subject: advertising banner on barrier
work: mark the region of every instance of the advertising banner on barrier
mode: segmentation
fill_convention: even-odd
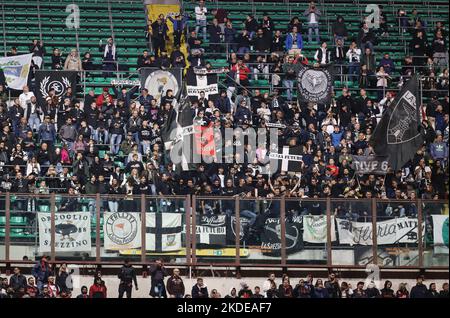
[[[317,216],[311,215],[304,215],[303,218],[303,241],[310,243],[327,243],[327,219],[326,215],[321,215]],[[336,241],[335,226],[334,217],[331,215],[331,241]]]
[[[104,219],[103,227],[104,237],[104,245],[105,249],[112,250],[126,249],[139,248],[141,245],[141,221],[139,213],[123,212],[104,212]]]
[[[403,243],[418,243],[418,219],[414,218],[403,217],[382,221],[377,221],[377,245],[385,245]],[[372,236],[372,222],[355,222],[343,219],[336,218],[340,244],[361,245],[373,245]]]
[[[448,215],[432,215],[433,223],[433,234],[434,254],[449,254],[449,222]]]
[[[89,212],[59,212],[55,214],[55,252],[82,252],[91,251],[91,226],[90,228],[91,216]],[[46,253],[51,251],[51,214],[42,212],[38,214],[39,238],[39,253]]]
[[[178,213],[147,213],[146,218],[146,250],[162,252],[178,250],[182,248],[182,214]]]

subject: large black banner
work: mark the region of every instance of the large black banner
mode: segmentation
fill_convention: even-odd
[[[261,248],[263,255],[273,256],[277,257],[281,256],[281,227],[280,218],[268,218],[265,222],[264,229],[261,236]],[[299,217],[286,218],[286,255],[300,251],[303,247],[303,238],[301,229],[302,227],[302,217],[298,216]]]
[[[388,171],[388,161],[386,156],[373,156],[375,155],[367,156],[359,156],[353,155],[352,165],[352,169],[354,169],[356,173],[361,174],[374,174],[385,175]]]
[[[384,112],[381,120],[376,127],[372,136],[369,142],[377,155],[388,156],[388,160],[391,167],[395,170],[401,169],[403,165],[413,158],[418,148],[422,145],[424,140],[423,131],[421,127],[420,110],[419,110],[421,102],[419,95],[418,79],[417,75],[404,85],[389,108]]]
[[[46,99],[49,95],[49,90],[54,89],[60,105],[63,103],[62,97],[64,96],[70,86],[75,96],[76,91],[77,71],[41,71],[36,71],[35,79],[36,81],[36,96],[38,105],[46,105]]]
[[[219,246],[224,246],[226,243],[226,215],[215,215],[209,216],[205,215],[203,216],[197,216],[196,235],[196,239],[197,245],[201,248],[203,244],[207,247],[212,245]]]
[[[158,68],[151,67],[149,68],[141,68],[139,72],[141,84],[141,88],[145,88],[148,89],[150,95],[152,95],[159,103],[162,97],[166,95],[167,90],[171,89],[176,97],[178,97],[181,91],[182,83],[182,68],[175,68],[162,70]]]
[[[299,72],[297,77],[298,85],[298,98],[300,102],[328,103],[331,97],[331,93],[333,82],[332,75],[330,69],[330,65],[326,67],[302,67]]]
[[[235,242],[236,238],[236,217],[234,216],[228,216],[227,219],[227,224],[226,239],[228,244],[232,244]],[[240,219],[240,229],[239,233],[240,243],[243,244],[248,240],[248,236],[250,221],[250,219],[241,216]]]

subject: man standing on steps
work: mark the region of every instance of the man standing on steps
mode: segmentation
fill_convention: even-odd
[[[157,259],[153,265],[151,267],[149,272],[151,277],[151,289],[149,295],[153,298],[167,298],[166,290],[164,282],[164,277],[167,276],[167,272],[161,259]]]
[[[204,0],[199,0],[199,5],[195,7],[196,26],[195,31],[196,34],[199,34],[200,29],[202,29],[203,42],[206,42],[207,38],[206,37],[207,29],[206,31],[207,21],[207,17],[206,15],[208,10],[205,6]]]
[[[123,298],[123,294],[126,293],[126,298],[131,298],[132,290],[132,285],[134,281],[134,283],[136,291],[138,290],[138,286],[137,282],[135,269],[129,264],[129,260],[125,258],[124,263],[124,264],[121,269],[120,273],[118,275],[119,280],[120,278],[119,289],[119,298]]]

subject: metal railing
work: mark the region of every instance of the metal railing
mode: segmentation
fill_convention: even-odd
[[[374,264],[383,269],[425,269],[448,270],[448,255],[441,255],[437,248],[444,247],[432,237],[435,215],[448,216],[448,202],[441,200],[395,200],[338,198],[314,199],[291,197],[257,198],[201,196],[144,196],[82,195],[75,196],[14,194],[7,192],[0,201],[0,253],[4,247],[4,257],[0,263],[10,263],[21,262],[12,249],[31,247],[35,257],[41,256],[39,245],[44,238],[39,236],[50,231],[50,257],[53,262],[67,261],[73,264],[89,264],[104,265],[121,263],[123,257],[130,257],[133,263],[146,265],[155,257],[162,257],[179,266],[230,266],[238,268],[243,266],[254,267],[331,268],[364,269],[367,264]],[[119,202],[113,213],[133,213],[140,218],[141,234],[141,247],[117,251],[106,250],[103,236],[107,235],[105,225],[111,213],[109,202]],[[60,231],[56,232],[58,216],[80,211],[90,218],[89,229],[92,233],[89,253],[56,251],[55,243],[61,242]],[[146,218],[159,215],[163,218],[178,215],[182,218],[184,240],[176,242],[179,246],[170,252],[157,251],[155,247],[145,246],[150,242],[146,236],[149,232]],[[217,226],[224,228],[214,233],[228,236],[222,245],[213,244],[200,234],[202,227],[208,226],[208,222],[219,219],[227,221]],[[43,217],[50,218],[49,228],[42,229],[37,219]],[[70,208],[64,208],[69,200],[77,205]],[[360,226],[368,232],[366,234],[351,226]]]

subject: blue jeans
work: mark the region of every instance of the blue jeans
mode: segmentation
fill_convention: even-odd
[[[103,130],[101,133],[99,128],[97,128],[97,129],[93,131],[93,137],[96,142],[99,143],[99,138],[103,133],[102,139],[103,140],[101,140],[103,144],[108,144],[108,140],[109,134],[107,130]]]
[[[40,124],[40,120],[38,115],[36,114],[31,114],[28,120],[28,124],[32,130],[38,131]]]
[[[358,78],[360,66],[361,65],[357,62],[351,62],[348,67],[348,70],[349,80],[353,81]]]
[[[320,43],[319,31],[319,27],[318,23],[312,23],[308,24],[308,42],[312,42],[312,39],[313,29],[315,34],[317,44],[318,43]]]
[[[151,148],[150,141],[148,140],[143,140],[142,142],[141,140],[142,153],[143,155],[147,154],[147,151],[150,152],[150,146]]]
[[[135,142],[136,143],[139,145],[140,143],[139,136],[139,132],[135,132],[131,134],[133,135],[133,139]]]
[[[292,101],[292,92],[294,85],[294,80],[283,80],[283,88],[284,86],[287,90],[286,89],[287,95],[287,99],[288,101]]]
[[[206,36],[206,29],[207,21],[205,20],[196,20],[196,26],[195,31],[197,35],[198,36],[199,36],[199,32],[200,28],[202,29],[203,39],[203,40],[205,43],[207,39]]]
[[[120,134],[112,134],[110,140],[110,144],[111,152],[113,155],[117,155],[119,151],[121,142],[122,140],[122,135]]]

